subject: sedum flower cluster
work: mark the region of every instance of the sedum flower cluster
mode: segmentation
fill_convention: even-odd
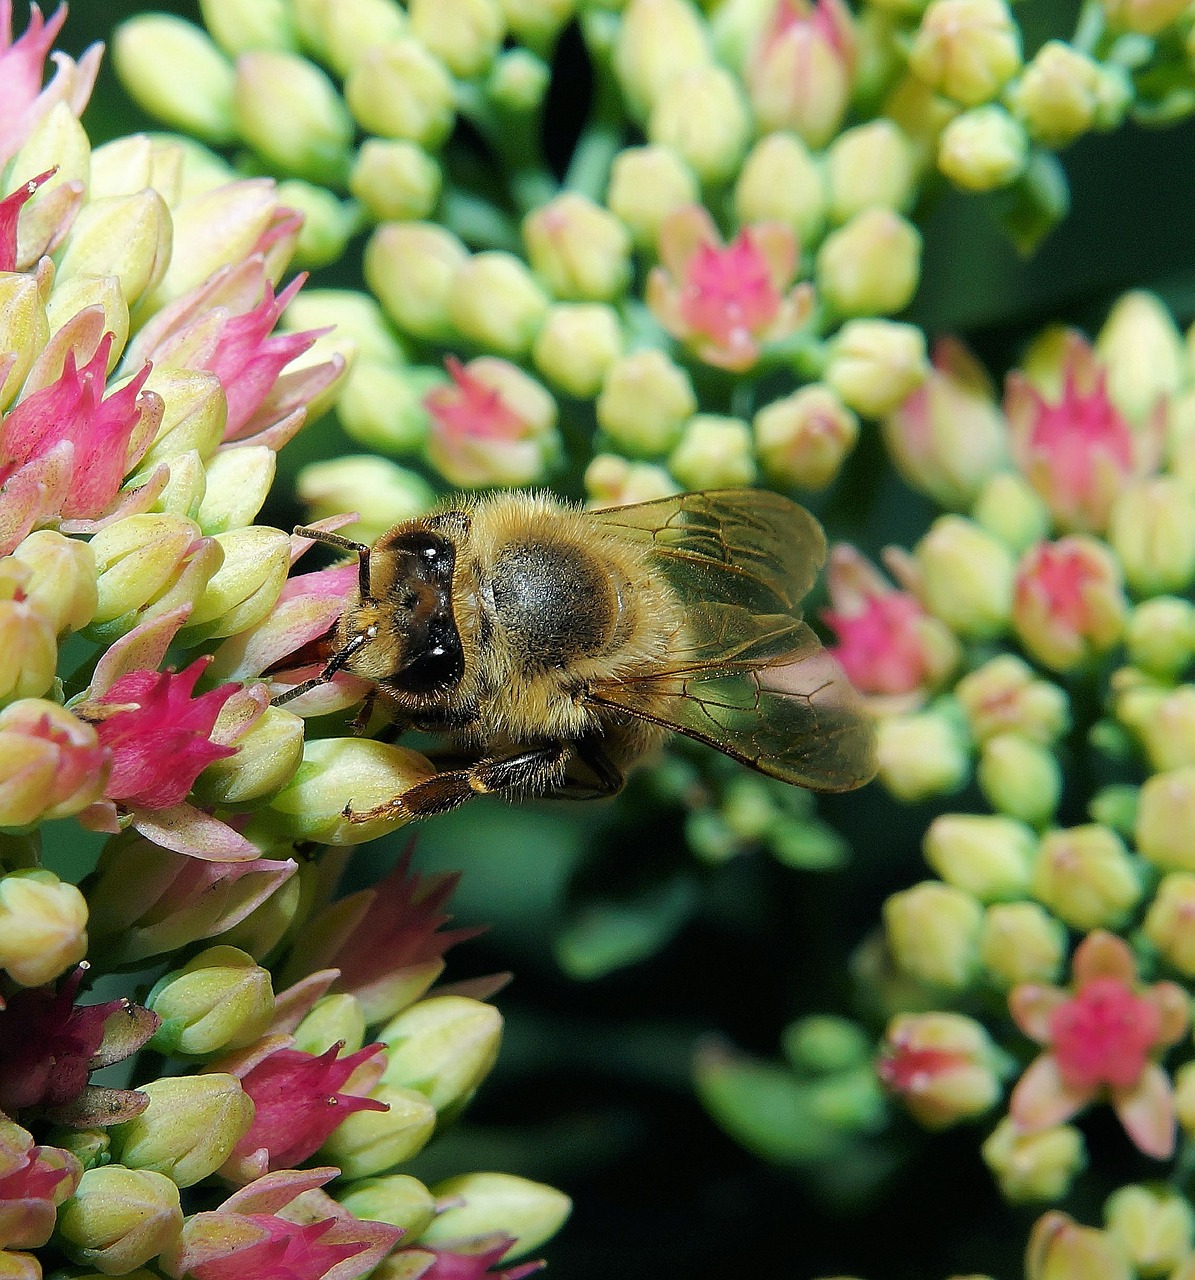
[[[350,847],[378,832],[345,816],[348,804],[388,798],[432,767],[414,752],[362,739],[311,736],[299,714],[271,706],[269,671],[326,629],[338,608],[336,571],[287,577],[309,543],[255,522],[275,474],[277,450],[331,401],[347,362],[313,330],[275,331],[303,278],[281,284],[304,223],[271,177],[235,178],[180,141],[133,135],[93,148],[80,120],[102,55],[97,45],[77,61],[57,52],[45,87],[44,64],[67,14],[38,12],[14,40],[9,0],[0,3],[0,881],[0,1275],[6,1280],[127,1275],[222,1280],[478,1277],[550,1237],[568,1212],[567,1199],[553,1189],[498,1173],[472,1173],[428,1187],[400,1169],[463,1108],[494,1062],[502,1029],[490,979],[435,989],[446,948],[473,931],[443,929],[454,876],[417,876],[406,859],[378,886],[336,899]],[[42,825],[70,819],[73,844],[104,836],[95,869],[77,886],[43,863]],[[514,1280],[539,1266],[524,1262],[496,1273]]]

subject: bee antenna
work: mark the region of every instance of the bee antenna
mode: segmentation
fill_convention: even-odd
[[[376,603],[372,590],[370,567],[371,546],[347,539],[335,533],[304,526],[295,526],[293,530],[294,534],[355,554],[358,558],[358,588],[360,600],[365,603]]]
[[[353,655],[374,637],[368,631],[355,634],[328,662],[321,672],[316,676],[304,681],[279,695],[271,697],[271,705],[278,706],[297,698],[314,688],[330,682],[335,674],[342,669]]]

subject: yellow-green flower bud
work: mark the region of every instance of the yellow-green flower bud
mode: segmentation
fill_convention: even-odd
[[[1107,1230],[1122,1244],[1142,1280],[1166,1276],[1190,1256],[1195,1240],[1195,1212],[1185,1197],[1167,1187],[1130,1184],[1119,1188],[1105,1203],[1104,1213]]]
[[[360,518],[347,528],[351,536],[370,542],[397,523],[425,514],[435,502],[435,492],[419,475],[388,460],[370,455],[349,455],[306,466],[298,475],[297,494],[311,512],[311,519],[318,520],[349,509],[356,509]]]
[[[389,223],[378,228],[367,244],[364,257],[365,279],[389,316],[402,329],[429,340],[444,340],[451,335],[452,328],[448,312],[448,299],[456,273],[469,259],[468,250],[451,232],[430,223]]]
[[[59,267],[58,278],[64,281],[80,276],[107,274],[117,278],[123,300],[130,306],[157,286],[166,273],[172,251],[172,217],[162,197],[151,188],[126,196],[114,196],[91,201],[83,206],[73,223]]]
[[[435,386],[443,384],[443,374],[437,370],[410,369],[376,360],[358,360],[350,371],[337,402],[337,415],[346,431],[355,440],[367,447],[394,454],[417,452],[426,444],[429,420],[423,398]]]
[[[406,359],[403,347],[376,300],[365,292],[353,289],[304,289],[289,304],[283,316],[283,325],[289,333],[333,326],[350,341],[360,360],[401,365]]]
[[[293,49],[296,35],[293,19],[286,0],[259,0],[249,7],[237,0],[200,0],[200,9],[205,27],[224,50],[233,56],[254,49]]]
[[[583,479],[585,490],[589,497],[591,507],[607,507],[629,505],[679,493],[679,486],[664,468],[647,463],[634,463],[619,455],[600,453],[595,455],[587,467]]]
[[[625,290],[630,278],[631,239],[627,229],[617,217],[579,193],[565,192],[528,214],[522,229],[531,266],[552,294],[564,300],[610,301],[619,297]]]
[[[323,1054],[336,1044],[343,1045],[342,1054],[352,1054],[364,1045],[366,1029],[365,1014],[360,1001],[349,993],[340,993],[322,997],[304,1017],[294,1032],[296,1049],[315,1055]]]
[[[1195,765],[1187,765],[1155,774],[1144,783],[1139,792],[1134,837],[1138,851],[1161,870],[1195,871]]]
[[[435,149],[444,141],[453,126],[455,114],[453,81],[441,62],[418,40],[409,36],[402,36],[376,44],[371,42],[349,72],[344,85],[345,100],[353,116],[364,131],[386,138],[406,139],[428,149]]]
[[[224,554],[220,567],[206,585],[187,620],[187,628],[198,628],[205,639],[223,637],[247,630],[263,619],[277,602],[288,573],[290,544],[288,536],[277,529],[253,525],[214,535]]]
[[[710,65],[712,58],[706,26],[695,7],[686,0],[629,0],[622,17],[613,53],[613,67],[633,113],[644,118],[664,91],[680,74]]]
[[[1195,874],[1188,872],[1172,872],[1162,878],[1143,924],[1143,933],[1157,949],[1168,964],[1188,979],[1195,977],[1195,932],[1191,928],[1191,921],[1195,914]]]
[[[453,278],[447,300],[450,321],[462,335],[486,349],[511,358],[521,357],[529,350],[547,312],[549,300],[524,263],[512,254],[495,250],[475,254],[460,265]]]
[[[370,138],[363,143],[354,161],[349,177],[349,190],[375,221],[420,219],[429,215],[436,205],[441,189],[441,170],[437,161],[416,144],[407,140]]]
[[[1133,1273],[1121,1243],[1108,1233],[1081,1226],[1067,1215],[1057,1211],[1045,1213],[1037,1222],[1029,1238],[1025,1267],[1025,1280],[1092,1280],[1097,1276],[1102,1280],[1133,1280]]]
[[[925,1127],[937,1130],[983,1114],[1000,1098],[1000,1055],[982,1025],[967,1016],[949,1012],[899,1013],[888,1025],[877,1071],[882,1081],[897,1093],[912,1116]]]
[[[335,193],[314,183],[295,178],[278,183],[277,192],[279,204],[302,215],[303,224],[298,234],[291,265],[312,268],[326,265],[340,258],[350,237],[359,229],[361,220],[360,210],[351,202],[340,200]],[[309,407],[309,417],[317,416]]]
[[[935,819],[926,832],[923,849],[927,863],[946,882],[985,902],[1023,897],[1029,886],[1037,840],[1035,833],[1023,823],[1008,817],[964,814],[945,814]]]
[[[699,414],[690,419],[683,427],[680,440],[669,456],[668,468],[684,487],[692,490],[751,485],[757,478],[750,425],[740,419],[710,414]]]
[[[1004,0],[930,0],[908,54],[910,68],[924,83],[966,107],[976,106],[993,99],[1021,66],[1021,50],[1019,29]]]
[[[393,1174],[387,1176],[356,1181],[339,1194],[339,1203],[355,1217],[365,1220],[387,1222],[402,1229],[408,1239],[417,1240],[436,1214],[436,1200],[425,1186],[415,1178],[404,1174]]]
[[[1086,1166],[1086,1151],[1082,1134],[1071,1125],[1056,1126],[1031,1133],[1023,1133],[1008,1116],[995,1127],[980,1149],[984,1160],[995,1176],[1004,1198],[1015,1203],[1059,1200],[1066,1194],[1074,1178]]]
[[[56,675],[58,651],[54,621],[44,608],[27,600],[13,599],[0,599],[0,700],[40,697],[51,689]]]
[[[16,982],[24,986],[38,986],[49,982],[84,958],[88,943],[87,929],[88,913],[87,904],[79,890],[47,870],[29,868],[0,877],[0,967]]]
[[[986,909],[979,942],[979,958],[985,973],[1005,987],[1011,988],[1024,983],[1051,983],[1057,978],[1066,954],[1067,936],[1065,928],[1036,902],[1017,902],[994,904]]]
[[[116,70],[125,88],[142,108],[171,127],[217,145],[234,140],[233,105],[234,70],[231,64],[203,30],[177,17],[164,14],[141,14],[121,24],[117,30],[113,51]]]
[[[269,707],[255,723],[235,740],[236,755],[209,764],[196,782],[195,793],[201,803],[237,807],[273,794],[292,778],[302,759],[304,723],[301,718],[280,707]]]
[[[21,388],[34,361],[50,338],[45,305],[36,279],[30,274],[0,271],[0,350],[14,357],[14,362],[0,383],[0,408],[6,408]]]
[[[978,940],[983,917],[982,907],[975,898],[960,889],[934,881],[926,881],[889,897],[884,904],[883,915],[888,945],[895,962],[902,971],[920,981],[953,990],[965,988],[975,975],[978,959]]]
[[[897,799],[908,803],[955,791],[963,785],[968,775],[969,761],[966,745],[957,727],[950,718],[935,711],[885,716],[877,725],[878,776],[885,788]]]
[[[1077,827],[1052,831],[1042,836],[1031,889],[1033,896],[1066,923],[1077,929],[1087,931],[1098,928],[1115,928],[1124,921],[1143,893],[1140,873],[1120,838],[1108,828],[1094,824]]]
[[[197,514],[206,491],[206,474],[203,462],[198,452],[193,450],[173,457],[167,462],[168,478],[154,507],[164,513],[193,519]]]
[[[6,189],[12,190],[18,180],[40,174],[57,166],[57,170],[40,186],[27,210],[37,207],[52,190],[66,183],[76,182],[87,188],[90,165],[90,144],[85,131],[68,102],[60,101],[50,108],[33,128],[24,144],[11,160],[7,170]]]
[[[1051,526],[1050,513],[1043,500],[1026,480],[1016,472],[998,472],[987,480],[979,494],[972,509],[972,518],[984,529],[1009,545],[1014,551],[1021,552],[1047,536]]]
[[[181,581],[186,571],[188,558],[204,540],[197,525],[184,517],[150,513],[130,516],[98,530],[90,544],[96,560],[98,601],[93,626],[128,618],[152,602],[157,602]],[[201,582],[194,582],[190,600],[196,598],[218,565],[217,559]]]
[[[483,72],[492,62],[500,49],[505,32],[505,18],[498,0],[409,0],[408,11],[411,32],[459,78],[471,78]]]
[[[755,414],[752,425],[756,450],[765,472],[780,483],[816,490],[824,488],[835,479],[844,461],[853,449],[858,437],[859,421],[830,385],[814,382],[766,405]]]
[[[485,84],[486,95],[494,105],[505,111],[527,115],[537,110],[542,104],[551,80],[551,68],[543,59],[526,49],[512,48],[500,54],[491,68]]]
[[[901,216],[888,209],[870,208],[858,214],[826,238],[819,249],[815,261],[816,284],[822,299],[839,314],[846,316],[884,315],[900,311],[910,302],[917,287],[920,272],[921,238],[916,229]]]
[[[624,342],[617,312],[610,306],[600,303],[564,303],[550,306],[532,347],[531,355],[537,369],[553,384],[571,396],[587,399],[597,395],[611,367],[622,353]]]
[[[206,470],[206,489],[196,519],[206,534],[213,535],[240,529],[249,525],[259,512],[272,485],[276,469],[276,451],[265,445],[251,445],[221,452],[208,462]]]
[[[166,1054],[205,1057],[251,1044],[267,1031],[274,1014],[274,998],[269,971],[256,964],[251,956],[232,946],[216,945],[198,954],[181,969],[165,975],[154,987],[145,1003],[163,1020],[153,1039],[153,1047]]]
[[[999,635],[1007,626],[1012,606],[1015,565],[1009,548],[970,521],[958,516],[947,515],[938,518],[914,550],[915,561],[922,577],[923,601],[927,608],[961,636],[983,638]]]
[[[830,200],[830,218],[835,223],[844,223],[866,208],[879,207],[903,211],[910,205],[914,192],[914,158],[911,144],[894,122],[884,117],[844,131],[831,143],[826,153],[826,167]]]
[[[982,746],[977,771],[977,780],[984,795],[994,810],[1039,828],[1053,817],[1060,799],[1062,784],[1061,770],[1057,758],[1050,749],[1017,732],[995,734]]]
[[[112,350],[109,357],[110,366],[114,368],[129,335],[129,308],[122,295],[120,279],[114,274],[78,275],[67,281],[56,281],[54,289],[46,302],[46,315],[51,335],[56,335],[69,324],[76,323],[79,312],[91,307],[99,307],[103,313],[102,330],[113,334]]]
[[[1136,483],[1123,490],[1113,505],[1108,536],[1131,590],[1145,595],[1184,590],[1195,576],[1195,501],[1176,480],[1169,477],[1157,477]]]
[[[1041,47],[1008,92],[1009,106],[1037,142],[1055,148],[1064,146],[1092,128],[1096,119],[1098,97],[1101,87],[1101,67],[1093,59],[1061,40],[1051,40]]]
[[[290,0],[301,43],[343,78],[370,49],[404,35],[408,31],[407,12],[394,0]]]
[[[496,1058],[502,1031],[502,1017],[493,1006],[464,996],[446,995],[429,997],[402,1011],[382,1028],[377,1038],[387,1045],[387,1065],[382,1078],[385,1084],[413,1089],[424,1095],[438,1114],[449,1112],[464,1104],[485,1077]]]
[[[424,1229],[419,1238],[420,1244],[444,1248],[497,1232],[514,1237],[513,1256],[520,1256],[539,1247],[559,1230],[571,1211],[571,1199],[553,1187],[504,1173],[471,1173],[451,1178],[435,1185],[431,1190],[438,1202],[449,1205]]]
[[[64,1246],[75,1262],[96,1267],[108,1275],[123,1275],[153,1258],[175,1242],[183,1224],[178,1186],[163,1174],[149,1170],[132,1169],[116,1163],[84,1171],[75,1195],[60,1208],[57,1229]]]
[[[571,18],[576,6],[576,0],[501,0],[509,33],[522,43],[538,50],[548,50],[557,34]]]
[[[160,1173],[180,1187],[190,1186],[220,1169],[253,1121],[254,1105],[235,1076],[218,1072],[164,1078],[137,1086],[150,1097],[148,1107],[131,1121],[114,1128],[113,1135],[116,1157],[129,1168]]]
[[[1195,1062],[1189,1061],[1178,1068],[1174,1073],[1174,1098],[1177,1117],[1187,1137],[1195,1131]],[[1190,1280],[1185,1275],[1180,1280]]]
[[[815,160],[805,143],[795,133],[775,132],[760,139],[744,159],[734,190],[735,213],[740,224],[777,221],[791,227],[802,245],[819,240],[825,225],[829,195],[824,170]]]
[[[653,106],[647,127],[650,142],[673,149],[704,184],[726,181],[736,173],[750,139],[751,124],[748,109],[738,82],[727,70],[716,66],[705,66],[684,73],[670,81]]]
[[[851,320],[842,326],[830,344],[828,361],[823,375],[826,381],[851,408],[868,417],[881,418],[894,409],[926,379],[928,368],[924,334],[920,327],[883,320]]]
[[[276,50],[259,50],[242,55],[237,61],[234,95],[235,124],[242,139],[273,166],[311,180],[339,183],[347,172],[348,148],[353,136],[353,120],[333,84],[324,72],[302,56]]]
[[[294,778],[251,821],[247,836],[260,828],[264,839],[313,840],[323,844],[352,845],[366,842],[409,821],[410,815],[394,807],[404,791],[437,772],[427,759],[411,750],[363,738],[327,738],[305,742],[303,760]],[[363,821],[344,816],[347,808],[356,818],[379,807],[384,811]]]
[[[1164,680],[1174,679],[1188,666],[1195,653],[1195,606],[1190,601],[1170,596],[1160,596],[1135,606],[1129,615],[1125,637],[1129,658],[1133,665]]]
[[[435,1108],[421,1090],[383,1082],[370,1091],[369,1097],[387,1104],[388,1111],[361,1110],[350,1115],[338,1125],[321,1148],[320,1155],[323,1160],[336,1165],[344,1177],[351,1179],[364,1178],[381,1173],[412,1158],[424,1147],[435,1129],[437,1117]]]
[[[697,410],[697,400],[688,374],[658,348],[651,347],[619,358],[610,365],[596,403],[597,422],[618,447],[633,455],[657,455],[672,449],[679,441],[684,424]]]
[[[162,397],[164,409],[156,438],[142,461],[143,469],[193,451],[206,462],[211,459],[222,441],[227,419],[227,401],[222,385],[215,375],[202,371],[155,366],[146,382],[146,387]]]
[[[1095,353],[1106,370],[1108,393],[1117,407],[1133,422],[1145,424],[1158,409],[1160,400],[1175,394],[1186,379],[1187,358],[1182,338],[1168,310],[1154,294],[1135,289],[1123,295],[1112,308],[1096,340]]]
[[[1044,745],[1055,741],[1069,726],[1070,720],[1067,696],[1061,688],[1036,676],[1028,664],[1014,655],[1004,654],[992,659],[963,678],[956,688],[955,693],[966,715],[972,735],[978,743],[983,743],[996,734],[1015,732]]]
[[[1153,768],[1157,770],[1169,770],[1195,764],[1195,686],[1185,684],[1164,695],[1156,689],[1143,689],[1139,717],[1132,713],[1133,699],[1122,699],[1117,705],[1117,715],[1140,736]],[[1122,710],[1121,701],[1127,704]]]
[[[700,199],[700,187],[692,171],[675,151],[662,145],[625,148],[614,158],[606,198],[607,207],[628,227],[637,247],[654,249],[662,223],[671,213]]]
[[[1024,170],[1029,154],[1029,143],[1023,126],[1001,107],[989,104],[965,111],[949,122],[943,130],[938,143],[937,162],[939,170],[959,187],[969,191],[984,192],[1009,186]]]
[[[1184,0],[1103,0],[1103,8],[1110,26],[1114,29],[1146,36],[1157,35],[1176,22],[1186,13],[1188,7]]]
[[[39,530],[27,536],[12,552],[13,559],[28,567],[30,572],[21,589],[26,601],[40,611],[59,636],[82,629],[92,620],[97,603],[94,556],[89,545],[51,530]]]

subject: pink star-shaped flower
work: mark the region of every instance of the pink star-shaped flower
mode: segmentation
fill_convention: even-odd
[[[1156,1058],[1185,1035],[1190,1019],[1189,999],[1179,985],[1169,982],[1140,986],[1133,954],[1123,939],[1101,930],[1086,936],[1073,957],[1074,984],[1068,989],[1023,983],[1009,994],[1010,1011],[1019,1028],[1046,1049],[1023,1073],[1010,1098],[1010,1116],[1021,1130],[1033,1132],[1062,1124],[1091,1103],[1106,1095],[1131,1140],[1144,1153],[1163,1160],[1173,1153],[1175,1141],[1175,1108],[1171,1080]]]

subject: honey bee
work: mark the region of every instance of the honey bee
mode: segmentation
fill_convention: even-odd
[[[585,511],[543,494],[504,493],[453,500],[445,509],[397,525],[369,546],[306,527],[294,531],[358,556],[358,587],[331,636],[335,650],[321,674],[274,699],[286,702],[343,670],[372,682],[376,698],[397,726],[449,734],[463,764],[443,769],[382,806],[348,816],[363,821],[390,814],[420,818],[450,811],[478,793],[600,797],[619,791],[629,769],[674,731],[704,742],[768,776],[813,789],[838,792],[863,785],[875,772],[873,727],[859,697],[797,611],[826,557],[825,537],[814,516],[782,496],[764,490],[736,489],[683,494],[627,507]]]

